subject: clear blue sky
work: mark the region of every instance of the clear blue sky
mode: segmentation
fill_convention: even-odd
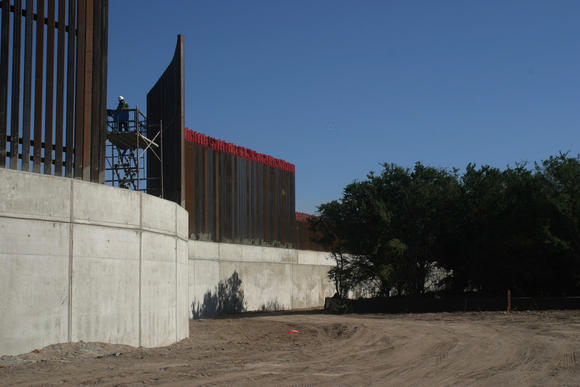
[[[278,1],[110,0],[108,102],[114,108],[118,94],[124,95],[130,104],[145,108],[146,94],[164,70],[172,57],[178,33],[185,35],[186,127],[296,164],[296,211],[314,212],[317,205],[339,198],[345,185],[388,162],[410,167],[418,160],[431,166],[464,168],[468,161],[500,167],[519,161],[537,161],[561,151],[580,153],[580,1],[493,1],[308,1],[304,0]]]

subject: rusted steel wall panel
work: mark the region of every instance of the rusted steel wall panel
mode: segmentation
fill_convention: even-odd
[[[65,71],[65,36],[66,14],[66,5],[65,0],[58,0],[58,16],[57,59],[56,104],[55,141],[55,176],[64,176],[63,165],[63,156],[64,112],[64,93]]]
[[[195,210],[194,204],[196,201],[196,196],[193,190],[195,186],[194,182],[194,178],[193,174],[186,174],[185,179],[185,188],[186,192],[192,193],[184,199],[186,200],[185,207],[189,212],[189,232],[191,233],[197,230],[194,223],[196,211]],[[196,149],[196,145],[186,142],[185,147],[185,165],[192,165],[194,164]]]
[[[203,173],[204,179],[203,192],[204,204],[203,202],[204,210],[203,224],[204,230],[204,234],[207,236],[213,235],[211,228],[211,210],[212,206],[209,204],[212,200],[212,180],[211,155],[212,151],[206,148],[204,151],[204,169]]]
[[[214,183],[214,216],[215,222],[214,226],[215,234],[215,239],[220,241],[220,235],[221,235],[219,227],[220,227],[220,202],[219,198],[220,186],[220,157],[219,152],[214,152],[214,166],[213,173],[215,182]]]
[[[0,54],[0,167],[5,167],[7,152],[7,138],[8,116],[8,85],[9,53],[10,31],[10,4],[7,0],[2,3],[2,20]]]
[[[190,216],[190,236],[195,239],[248,244],[259,244],[295,247],[294,178],[293,165],[286,163],[280,166],[281,161],[255,152],[198,134],[193,138],[192,131],[186,130],[185,179],[185,203]]]
[[[0,46],[0,155],[0,166],[29,171],[32,160],[32,172],[62,175],[64,166],[66,176],[104,183],[104,142],[105,138],[107,49],[108,21],[108,0],[26,0],[26,7],[22,8],[22,0],[0,0],[2,11],[2,42]],[[24,40],[21,32],[24,17]],[[12,63],[11,72],[8,71],[10,57]],[[10,25],[14,33],[10,37]],[[63,164],[63,152],[67,155]],[[65,55],[67,59],[65,76]],[[8,135],[8,121],[11,129]],[[21,64],[22,51],[24,59]]]
[[[92,104],[91,114],[90,143],[90,181],[98,183],[104,183],[105,179],[105,151],[106,141],[105,137],[106,115],[107,75],[108,51],[107,39],[108,35],[108,2],[93,2],[93,29],[92,38],[93,42],[92,71],[93,76],[92,83],[92,94],[91,98]]]
[[[36,45],[35,64],[35,86],[34,109],[34,134],[33,157],[33,172],[37,173],[41,172],[41,145],[43,141],[42,136],[43,132],[42,128],[43,124],[42,116],[43,110],[42,105],[44,70],[44,23],[39,23],[38,20],[40,19],[44,20],[44,0],[36,0],[37,17],[37,21],[35,24],[36,34],[35,47]]]
[[[73,177],[74,164],[73,166],[74,148],[75,148],[74,141],[75,109],[75,76],[76,72],[75,63],[75,47],[76,35],[70,30],[75,30],[77,25],[76,16],[77,0],[69,0],[68,9],[68,23],[69,29],[67,39],[67,84],[66,107],[66,144],[65,167],[65,177]]]
[[[196,200],[195,204],[197,216],[195,225],[197,233],[202,236],[205,231],[204,228],[204,218],[205,214],[204,209],[204,184],[205,178],[203,173],[204,169],[203,165],[204,153],[203,149],[198,147],[196,153],[195,165],[196,170],[195,177],[195,194]]]
[[[79,0],[79,21],[77,45],[77,50],[78,56],[77,67],[80,71],[77,72],[77,104],[76,108],[77,124],[75,135],[78,139],[75,149],[75,177],[85,180],[91,180],[91,149],[92,109],[94,105],[93,96],[93,34],[94,16],[93,1],[85,0]]]
[[[312,234],[309,229],[308,223],[305,221],[296,221],[296,248],[302,250],[326,251],[326,249],[312,241]]]
[[[185,161],[184,121],[185,117],[184,106],[184,42],[183,35],[179,35],[175,52],[172,60],[163,74],[147,95],[148,129],[148,135],[151,139],[159,130],[159,122],[163,120],[163,152],[164,156],[163,165],[163,186],[164,198],[185,206],[185,185],[184,171],[182,167]],[[161,172],[159,162],[152,156],[148,154],[147,165],[149,176],[160,176]],[[161,183],[157,180],[148,180],[147,185],[148,192],[154,195],[161,195]]]
[[[9,154],[10,164],[10,168],[14,169],[18,169],[18,161],[19,147],[18,140],[21,136],[20,129],[20,92],[21,70],[20,72],[21,62],[22,10],[22,4],[21,0],[15,0],[14,3],[13,41],[12,74],[12,82],[11,121],[11,137],[17,141],[11,141]]]
[[[327,249],[313,241],[314,237],[319,237],[310,230],[308,221],[313,215],[297,212],[295,217],[296,221],[296,248],[299,249],[304,250],[327,251]]]
[[[31,110],[32,88],[32,75],[33,31],[33,0],[26,0],[25,30],[24,61],[24,66],[23,73],[24,77],[23,90],[23,108],[22,131],[22,170],[26,171],[30,171],[30,155],[31,123]]]
[[[44,168],[44,173],[52,175],[52,169],[53,133],[54,103],[54,49],[55,21],[56,11],[55,0],[48,0],[48,14],[47,25],[46,74],[45,112],[45,135],[44,158],[43,164]]]
[[[83,162],[82,164],[84,147],[83,140],[85,121],[86,117],[84,113],[85,91],[86,84],[85,83],[85,61],[86,57],[85,53],[86,41],[86,22],[87,22],[85,9],[87,0],[78,0],[77,18],[78,22],[77,27],[76,52],[76,68],[75,111],[74,148],[74,177],[77,178],[82,174]]]

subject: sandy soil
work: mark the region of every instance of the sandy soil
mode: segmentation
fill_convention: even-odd
[[[75,385],[84,384],[129,385],[158,384],[179,386],[184,385],[482,385],[490,386],[511,385],[528,385],[580,386],[580,311],[522,312],[509,314],[493,312],[390,315],[349,315],[343,316],[309,313],[246,316],[239,318],[191,321],[191,337],[166,348],[148,349],[98,343],[78,343],[52,346],[20,356],[0,358],[0,385]],[[286,333],[297,329],[300,333]]]

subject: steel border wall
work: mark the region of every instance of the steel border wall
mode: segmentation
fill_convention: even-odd
[[[104,183],[105,125],[107,78],[108,0],[26,0],[23,8],[23,0],[5,0],[0,2],[1,17],[0,74],[0,167],[59,176],[73,177],[100,183]]]
[[[238,156],[226,151],[218,151],[209,146],[204,146],[186,140],[185,149],[185,207],[190,215],[189,226],[190,238],[219,242],[294,247],[296,240],[295,204],[295,176],[291,168],[274,167],[261,162]]]
[[[189,211],[190,238],[210,241],[293,247],[295,243],[295,191],[294,168],[292,164],[236,146],[222,147],[226,143],[201,135],[205,139],[196,143],[195,136],[185,130],[184,93],[184,38],[179,34],[173,58],[164,73],[147,95],[148,137],[152,138],[162,125],[163,181],[147,180],[148,193],[159,197],[163,191],[163,197],[180,204]],[[153,176],[159,175],[160,165],[153,157],[148,157],[148,171]]]
[[[183,183],[185,179],[184,161],[185,133],[184,82],[184,35],[178,35],[177,43],[173,58],[165,71],[147,95],[147,114],[148,138],[153,138],[163,126],[161,143],[163,159],[162,165],[164,174],[160,173],[161,164],[154,156],[147,157],[147,169],[150,176],[163,176],[163,182],[156,180],[147,180],[147,193],[160,197],[163,192],[163,198],[173,201],[185,207],[185,187]]]

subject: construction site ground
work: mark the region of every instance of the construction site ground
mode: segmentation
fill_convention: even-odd
[[[248,314],[237,317],[190,321],[190,338],[166,347],[150,349],[99,343],[78,343],[54,345],[18,356],[4,356],[0,358],[0,385],[129,385],[157,384],[177,386],[188,385],[280,385],[284,386],[389,385],[437,386],[464,385],[498,386],[515,385],[569,386],[580,385],[580,311],[501,312],[371,315],[333,315],[311,311],[287,313]]]

